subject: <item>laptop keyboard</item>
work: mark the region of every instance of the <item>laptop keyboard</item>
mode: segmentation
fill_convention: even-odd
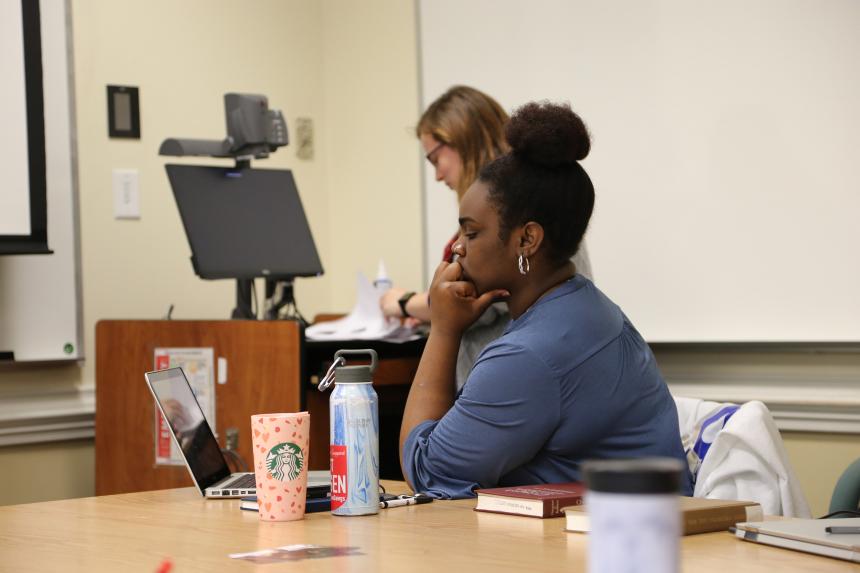
[[[238,477],[238,478],[219,487],[219,489],[244,488],[256,488],[255,478],[255,474],[250,473]]]

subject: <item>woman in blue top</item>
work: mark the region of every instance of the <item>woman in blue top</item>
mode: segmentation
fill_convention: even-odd
[[[408,400],[400,434],[401,467],[412,488],[440,497],[469,497],[478,488],[581,480],[580,465],[584,459],[666,456],[684,460],[675,405],[649,348],[622,311],[569,262],[583,238],[594,204],[594,187],[580,163],[591,147],[584,123],[568,106],[531,103],[516,111],[505,131],[511,151],[485,166],[460,202],[460,237],[453,249],[459,260],[438,265],[430,290],[431,330]],[[454,375],[461,335],[497,298],[507,301],[512,320],[504,334],[481,352],[460,394],[455,396]],[[693,492],[687,477],[685,494]]]

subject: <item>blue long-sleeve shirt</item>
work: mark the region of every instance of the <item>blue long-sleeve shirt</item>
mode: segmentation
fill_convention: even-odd
[[[578,274],[541,299],[508,326],[504,334],[481,352],[460,395],[441,421],[423,421],[411,431],[403,447],[404,470],[415,489],[442,498],[472,497],[475,488],[575,481],[582,479],[580,468],[582,460],[655,456],[674,457],[685,462],[674,401],[659,371],[653,353],[620,309],[587,279]],[[682,494],[692,495],[692,484],[686,474]]]

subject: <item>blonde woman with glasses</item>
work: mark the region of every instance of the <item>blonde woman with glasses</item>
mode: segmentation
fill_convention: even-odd
[[[453,86],[433,102],[423,114],[416,128],[416,134],[424,150],[426,158],[434,168],[436,181],[442,181],[457,194],[458,204],[483,167],[510,150],[504,132],[510,117],[497,101],[479,90],[466,86]],[[463,336],[459,352],[456,371],[457,389],[462,387],[477,356],[486,345],[500,336],[510,319],[506,303],[493,304]],[[404,317],[423,322],[430,322],[430,312],[427,292],[416,292],[394,286],[382,297],[381,304],[384,314],[390,317]],[[572,260],[578,272],[591,279],[591,269],[584,243]],[[451,262],[453,255],[451,248],[460,234],[456,232],[444,247],[442,261]]]

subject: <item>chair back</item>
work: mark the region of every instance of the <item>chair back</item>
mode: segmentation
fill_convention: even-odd
[[[694,496],[717,499],[754,501],[761,504],[765,514],[804,517],[811,517],[808,504],[793,470],[779,432],[767,407],[757,400],[739,405],[676,397],[681,434],[694,482]]]
[[[829,509],[829,513],[833,513],[838,511],[853,512],[857,512],[860,505],[860,458],[858,458],[844,471],[838,480],[832,495]],[[852,517],[847,514],[839,517]]]

